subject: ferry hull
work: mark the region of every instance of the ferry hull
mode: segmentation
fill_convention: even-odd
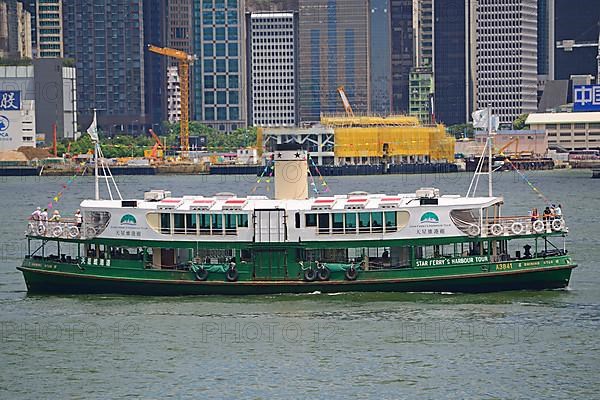
[[[29,293],[76,294],[117,294],[167,296],[194,295],[258,295],[288,293],[310,293],[318,291],[323,293],[346,292],[453,292],[476,293],[519,290],[561,289],[568,286],[572,270],[576,265],[559,266],[506,272],[484,272],[459,276],[432,276],[384,279],[366,279],[353,281],[335,280],[323,282],[283,281],[243,281],[238,282],[181,280],[173,279],[146,279],[93,275],[31,268],[24,266],[17,268],[23,272]]]

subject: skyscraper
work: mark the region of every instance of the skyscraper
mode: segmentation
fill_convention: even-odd
[[[483,108],[491,104],[495,114],[499,116],[500,123],[511,123],[521,114],[535,112],[537,108],[537,3],[529,0],[478,0],[477,10],[477,107]]]
[[[98,110],[98,123],[110,134],[116,130],[139,131],[140,126],[147,123],[145,96],[145,76],[143,6],[143,0],[122,1],[96,0],[77,0],[63,3],[65,56],[76,59],[78,104],[82,125],[90,121],[93,107]]]
[[[411,69],[414,65],[413,54],[414,49],[413,36],[413,0],[391,0],[392,54],[391,53],[392,67],[392,111],[396,113],[407,113],[409,106],[409,78]]]
[[[391,7],[390,0],[370,0],[369,5],[370,9],[369,16],[369,62],[370,80],[369,84],[370,90],[370,111],[375,114],[382,115],[389,115],[392,110],[392,102],[391,43],[392,39],[391,22]]]
[[[198,0],[193,2],[193,49],[198,58],[193,67],[193,83],[192,88],[193,118],[216,129],[229,132],[247,126],[246,111],[245,35],[244,0]]]
[[[572,40],[578,43],[597,43],[599,39],[600,25],[600,6],[597,1],[583,0],[555,0],[554,25],[554,42],[562,42],[566,40]],[[554,47],[554,78],[558,80],[569,79],[571,75],[597,75],[597,64],[598,46],[591,46],[574,48],[570,51]]]
[[[152,125],[153,129],[157,129],[160,125],[162,121],[167,120],[167,90],[166,86],[167,74],[166,68],[168,62],[167,58],[146,50],[144,52],[144,70],[145,76],[144,81],[146,86],[144,91],[145,99],[146,111],[148,115],[148,123]],[[166,44],[167,36],[166,30],[167,16],[167,0],[143,0],[143,31],[144,39],[143,43],[146,47],[149,43],[163,48]],[[176,0],[171,3],[178,3]]]
[[[297,42],[297,25],[298,17],[297,13],[287,12],[275,12],[271,13],[247,13],[247,29],[249,62],[248,66],[249,88],[249,124],[260,126],[293,126],[298,124],[297,111]]]
[[[36,2],[36,42],[37,49],[36,52],[36,57],[41,58],[63,58],[63,27],[62,0],[45,0]]]
[[[0,57],[15,58],[32,58],[31,35],[31,16],[22,3],[14,0],[0,1]]]
[[[299,72],[300,121],[319,121],[321,113],[336,113],[343,112],[344,108],[337,92],[338,86],[343,86],[355,112],[366,113],[370,111],[368,43],[369,6],[364,0],[346,0],[342,2],[334,0],[299,0]]]

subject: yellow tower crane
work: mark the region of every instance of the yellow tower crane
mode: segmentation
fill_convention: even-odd
[[[180,144],[183,158],[187,158],[189,150],[189,66],[194,62],[195,57],[183,51],[171,48],[159,47],[152,45],[148,45],[148,50],[154,53],[174,58],[178,61],[178,69],[180,82],[181,98],[180,136]]]

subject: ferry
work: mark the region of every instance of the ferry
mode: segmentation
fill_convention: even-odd
[[[81,202],[82,221],[45,222],[29,220],[26,233],[27,254],[20,267],[29,293],[105,293],[143,295],[256,295],[288,293],[375,292],[482,292],[566,288],[576,265],[565,247],[568,228],[564,217],[505,216],[502,212],[504,198],[491,195],[491,167],[489,196],[443,194],[437,188],[422,188],[410,193],[376,194],[357,191],[341,195],[309,197],[307,153],[294,144],[280,145],[271,155],[274,175],[274,197],[225,193],[176,197],[166,190],[148,190],[141,199],[122,199],[118,188],[109,191],[111,199],[99,199],[98,170],[96,166],[96,198]],[[110,184],[110,171],[101,176]]]

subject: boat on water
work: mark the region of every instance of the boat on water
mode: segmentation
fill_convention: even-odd
[[[167,190],[150,190],[139,200],[122,199],[117,187],[109,191],[111,199],[100,200],[96,173],[96,198],[81,202],[82,221],[28,221],[27,234],[28,251],[20,269],[30,293],[107,293],[153,295],[242,295],[290,293],[376,291],[401,292],[486,292],[510,290],[566,288],[575,266],[564,245],[568,230],[564,217],[506,216],[502,214],[503,198],[491,195],[491,174],[489,196],[443,194],[436,188],[423,188],[410,193],[380,194],[354,192],[343,195],[309,197],[307,154],[294,144],[282,145],[272,154],[271,163],[274,174],[274,198],[258,195],[240,196],[230,193],[174,197]],[[110,172],[102,174],[109,185]]]

